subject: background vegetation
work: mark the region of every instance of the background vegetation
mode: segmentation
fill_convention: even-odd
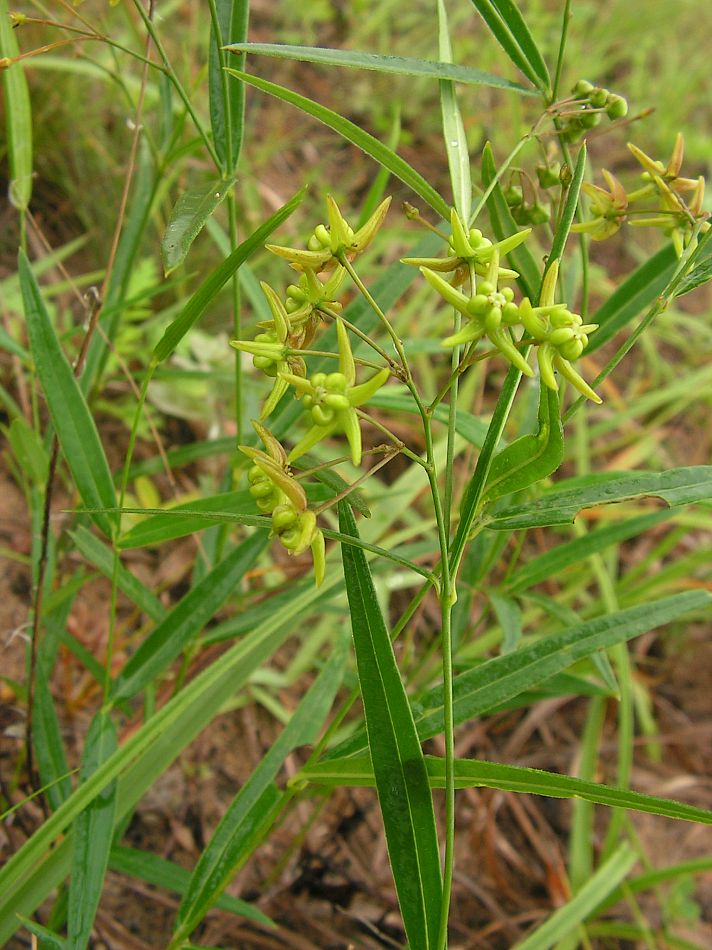
[[[192,536],[161,516],[121,515],[122,532],[137,531],[116,561],[79,509],[77,469],[59,455],[44,580],[40,576],[42,522],[52,450],[51,397],[38,382],[37,342],[28,340],[16,249],[24,243],[58,346],[75,362],[100,294],[111,347],[97,335],[87,357],[87,398],[114,483],[119,486],[137,400],[154,348],[195,290],[228,254],[308,183],[309,191],[274,240],[295,245],[322,219],[326,192],[357,218],[379,173],[377,164],[315,120],[250,88],[234,200],[221,203],[181,264],[165,277],[160,246],[178,196],[215,180],[215,167],[174,85],[123,50],[146,51],[146,25],[136,5],[88,1],[75,8],[62,2],[22,4],[27,20],[3,35],[2,57],[37,50],[23,61],[32,107],[33,195],[25,219],[9,201],[0,204],[0,396],[4,439],[0,515],[3,736],[0,763],[5,858],[27,856],[27,866],[9,864],[0,930],[8,945],[60,945],[70,919],[69,945],[275,947],[403,946],[404,938],[375,792],[328,775],[288,786],[330,722],[332,746],[348,752],[363,719],[358,703],[341,723],[333,717],[358,681],[349,647],[350,621],[336,559],[322,589],[313,588],[308,560],[292,560],[257,531],[194,523]],[[712,850],[706,825],[515,792],[504,770],[459,792],[451,946],[708,947],[712,942]],[[709,607],[692,599],[685,617],[663,613],[629,644],[558,669],[555,677],[473,709],[455,735],[458,757],[542,769],[712,809]],[[710,503],[670,509],[648,498],[586,509],[573,526],[487,534],[473,545],[453,621],[456,674],[651,600],[711,589]],[[606,166],[632,188],[638,172],[625,141],[666,162],[678,131],[685,131],[685,174],[706,174],[712,149],[708,52],[712,10],[696,2],[578,2],[573,7],[562,89],[585,77],[627,95],[632,123],[589,135],[589,178]],[[663,470],[710,463],[711,329],[708,287],[668,305],[600,391],[606,401],[573,417],[556,481],[594,471]],[[229,281],[155,374],[139,424],[125,508],[210,505],[215,496],[244,487],[235,479],[237,422],[257,416],[265,387],[246,360],[240,414],[234,404],[234,288]],[[392,145],[450,202],[439,90],[433,81],[250,56],[248,70],[323,103]],[[249,40],[354,49],[428,59],[439,58],[434,3],[277,3],[251,2]],[[365,540],[396,549],[427,571],[438,554],[421,476],[400,456],[376,474],[363,491],[374,518],[358,522]],[[209,129],[209,4],[183,1],[156,6],[154,26],[201,128]],[[459,86],[458,94],[477,187],[482,147],[490,139],[500,162],[538,117],[540,102],[486,86]],[[426,391],[436,391],[444,376],[438,341],[448,332],[442,310],[424,284],[414,282],[394,299],[393,317]],[[438,603],[425,597],[395,645],[399,668],[417,713],[426,710],[441,680]],[[592,311],[664,245],[658,232],[627,230],[591,248]],[[506,371],[494,362],[470,372],[460,397],[472,426],[457,445],[456,493],[467,483]],[[454,62],[522,81],[467,1],[448,8]],[[393,210],[362,264],[373,275],[410,252],[423,234],[399,209],[414,193],[392,178]],[[257,279],[283,286],[283,265],[258,245],[239,272],[242,322],[247,337],[266,314]],[[377,559],[370,562],[382,614],[395,626],[420,582],[409,569]],[[225,853],[226,876],[192,875],[224,814],[257,816]],[[542,0],[521,6],[546,62],[556,62],[562,6]],[[372,412],[412,449],[424,449],[416,420],[385,394]],[[117,747],[125,751],[112,785],[87,812],[78,794]],[[8,181],[22,131],[5,86],[0,175]],[[38,583],[44,590],[34,696],[29,696],[31,609]],[[538,395],[531,389],[512,415],[508,438],[532,428]],[[587,378],[594,378],[620,342],[619,337],[583,360]],[[26,755],[27,708],[33,699],[34,763]],[[531,174],[540,154],[532,144],[516,160]],[[57,377],[56,404],[70,406],[73,389]],[[424,751],[443,755],[442,729],[435,729]],[[91,450],[81,431],[76,440],[100,486]],[[45,794],[28,801],[33,786],[52,782]],[[45,366],[59,364],[47,338]],[[337,470],[351,482],[358,474],[346,464]],[[105,716],[107,682],[117,691]],[[558,909],[554,931],[540,930]],[[150,634],[156,651],[139,653]]]

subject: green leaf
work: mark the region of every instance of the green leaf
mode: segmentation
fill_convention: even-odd
[[[106,873],[113,832],[117,786],[115,780],[108,783],[77,818],[74,824],[74,845],[68,903],[68,928],[67,947],[71,950],[82,950],[88,945]],[[117,735],[112,719],[105,711],[101,711],[93,718],[86,739],[79,778],[85,783],[117,749]]]
[[[266,531],[258,531],[233,550],[188,593],[142,643],[124,666],[116,680],[112,698],[114,703],[127,699],[143,688],[169,665],[204,627],[234,590],[265,548],[268,536]]]
[[[456,786],[461,789],[479,787],[494,788],[512,792],[556,798],[577,798],[611,807],[618,807],[674,819],[692,821],[712,826],[712,811],[676,801],[547,771],[479,760],[455,759]],[[369,755],[362,755],[326,760],[300,770],[292,781],[296,783],[306,782],[329,786],[360,787],[374,787],[377,781]],[[443,788],[445,784],[445,763],[442,757],[425,756],[429,782],[433,788]]]
[[[184,192],[178,199],[171,213],[161,245],[161,251],[165,275],[170,275],[184,260],[193,242],[205,225],[207,220],[222,202],[234,184],[235,178],[213,180],[199,188]]]
[[[242,145],[244,118],[244,86],[232,80],[224,74],[225,57],[220,48],[229,43],[238,43],[244,41],[247,35],[249,12],[249,0],[216,0],[215,6],[220,34],[219,43],[216,37],[215,23],[211,23],[208,75],[211,128],[216,151],[229,173],[237,167]],[[244,68],[246,56],[240,55],[239,67]]]
[[[424,761],[409,702],[402,683],[387,630],[380,609],[365,555],[357,548],[342,544],[342,554],[360,686],[368,735],[368,741],[384,823],[390,860],[406,932],[411,950],[427,950],[436,944],[442,895],[438,842],[432,800]],[[358,538],[356,525],[349,507],[342,502],[339,506],[339,525],[342,533]]]
[[[4,93],[7,151],[10,176],[8,197],[12,205],[23,212],[28,208],[32,191],[32,113],[28,87],[23,62],[14,62],[2,71],[2,84]],[[20,55],[15,32],[11,25],[7,0],[0,0],[0,47],[3,57],[14,59]]]
[[[513,63],[542,92],[547,92],[550,87],[550,79],[547,67],[518,9],[512,0],[472,0],[473,4],[487,24],[495,38]]]
[[[35,921],[31,920],[18,914],[18,919],[30,933],[38,937],[37,946],[40,950],[66,950],[67,944],[65,939],[48,928],[43,926]]]
[[[387,146],[352,122],[327,108],[286,88],[240,71],[229,69],[227,71],[245,82],[298,108],[317,119],[335,131],[345,139],[358,147],[407,185],[437,212],[442,218],[449,219],[449,208],[447,204],[432,186],[414,169],[410,165]]]
[[[654,302],[660,293],[666,288],[677,266],[678,261],[672,245],[667,245],[635,270],[624,282],[605,302],[591,318],[591,322],[598,324],[599,328],[592,336],[586,350],[587,355],[593,353],[607,342],[643,310]]]
[[[189,871],[174,862],[166,860],[152,853],[132,848],[115,845],[110,852],[109,866],[112,871],[141,880],[153,885],[176,893],[182,896],[186,893],[191,876]],[[265,926],[276,926],[272,920],[257,908],[247,902],[223,893],[216,900],[215,907],[260,923]]]
[[[533,95],[532,90],[513,82],[479,70],[446,62],[441,62],[349,50],[260,43],[235,43],[226,48],[231,52],[242,52],[335,66],[349,67],[393,74],[452,81],[478,85],[486,85],[518,92],[524,95]]]
[[[602,527],[570,541],[559,545],[530,560],[512,575],[506,585],[506,589],[511,593],[519,592],[554,577],[560,572],[579,562],[592,554],[598,553],[611,545],[639,536],[645,531],[670,518],[670,512],[665,509]]]
[[[516,944],[515,950],[547,950],[572,933],[605,899],[620,883],[627,875],[638,859],[637,853],[628,842],[623,842],[586,882],[576,894],[563,906],[556,910],[548,920],[522,941]]]
[[[540,380],[540,396],[538,412],[538,429],[536,433],[526,435],[516,440],[494,457],[484,492],[485,502],[491,502],[500,497],[523,489],[543,479],[557,470],[563,459],[564,443],[558,392],[550,389]]]
[[[511,214],[500,185],[496,180],[497,170],[491,145],[488,141],[483,148],[481,165],[483,185],[487,188],[494,182],[494,186],[487,200],[487,205],[493,230],[499,242],[520,230]],[[523,292],[533,303],[537,302],[541,280],[540,268],[525,242],[508,254],[508,259],[521,276],[517,279]]]
[[[511,409],[522,374],[515,366],[510,366],[501,389],[473,474],[464,491],[460,506],[460,518],[450,552],[451,570],[456,573],[469,538],[471,530],[478,513],[482,497],[493,461],[494,454],[500,443],[509,413]]]
[[[118,546],[121,550],[159,544],[202,530],[213,525],[229,522],[258,525],[263,523],[265,517],[258,514],[254,498],[245,490],[222,493],[180,504],[168,509],[122,509],[127,513],[149,513],[145,520],[136,525],[118,540]],[[309,485],[306,489],[307,497],[311,502],[322,502],[334,495],[330,487]]]
[[[238,269],[249,257],[255,249],[262,245],[273,231],[290,216],[303,199],[306,190],[301,189],[273,215],[258,228],[225,259],[196,290],[178,316],[169,326],[153,351],[152,362],[155,366],[172,354],[178,344],[194,325],[217,294]]]
[[[493,658],[455,677],[453,684],[455,725],[459,725],[500,706],[522,693],[535,687],[600,649],[605,649],[679,618],[689,612],[706,609],[712,601],[707,591],[692,591],[672,596],[590,620],[536,641],[505,655]],[[421,742],[442,733],[444,726],[442,687],[435,687],[419,697],[416,724]],[[330,750],[329,756],[345,756],[361,751],[366,743],[361,732]]]
[[[546,271],[556,261],[562,257],[575,215],[586,167],[587,148],[584,141],[579,150],[575,167],[572,174],[572,179],[567,194],[563,210],[556,228],[550,251],[547,258]]]
[[[22,472],[27,475],[31,483],[40,489],[44,491],[49,465],[49,460],[42,440],[35,430],[27,423],[23,416],[16,416],[5,431],[14,455]]]
[[[458,103],[454,84],[451,80],[443,79],[439,82],[440,92],[443,137],[447,155],[453,195],[453,204],[462,222],[466,225],[470,218],[472,194],[470,163],[465,129]],[[441,61],[452,62],[452,55],[447,16],[444,0],[437,0],[439,54]]]
[[[507,509],[490,516],[486,526],[495,530],[507,530],[572,523],[580,510],[597,505],[624,501],[646,496],[661,497],[671,508],[712,498],[712,466],[690,466],[663,472],[600,473],[566,480],[553,489],[543,494],[538,500]]]
[[[346,641],[342,638],[314,683],[290,718],[288,724],[233,800],[196,866],[177,916],[176,928],[172,943],[177,945],[187,938],[214,904],[239,867],[245,862],[265,831],[266,820],[270,819],[280,800],[273,783],[287,756],[297,747],[314,743],[328,715],[343,675],[346,657]]]
[[[19,272],[29,339],[33,357],[59,442],[81,498],[88,509],[116,508],[116,499],[111,475],[95,424],[77,381],[56,337],[38,287],[24,251],[19,252]],[[93,517],[97,525],[106,535],[111,536],[118,521],[117,515],[96,512]]]

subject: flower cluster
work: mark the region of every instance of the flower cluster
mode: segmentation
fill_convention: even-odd
[[[624,118],[629,110],[625,98],[602,87],[595,86],[587,80],[581,79],[573,86],[571,99],[561,104],[564,108],[560,112],[561,134],[566,141],[575,142],[585,133],[600,123],[604,114],[612,121]]]
[[[358,385],[356,378],[356,367],[346,326],[340,316],[342,305],[335,298],[346,273],[344,262],[349,262],[369,246],[383,222],[391,200],[386,198],[363,226],[355,230],[345,220],[332,196],[327,196],[328,223],[317,226],[303,249],[268,244],[267,248],[290,264],[300,275],[296,283],[288,285],[284,301],[269,284],[260,283],[272,317],[258,324],[260,331],[253,340],[234,340],[230,344],[241,352],[252,354],[254,367],[275,381],[259,415],[262,420],[271,415],[291,386],[309,414],[311,426],[289,453],[263,424],[252,422],[265,447],[265,451],[242,445],[240,449],[253,463],[248,473],[249,490],[261,512],[272,515],[272,532],[293,556],[311,548],[317,585],[324,577],[324,538],[317,526],[316,513],[309,509],[306,494],[289,469],[289,465],[324,439],[340,432],[346,438],[354,465],[361,464],[362,442],[358,409],[388,380],[390,369],[382,369]],[[326,317],[335,323],[338,343],[338,372],[308,374],[305,360],[310,354],[308,348]]]
[[[286,452],[278,441],[264,426],[252,422],[265,447],[265,451],[242,445],[239,450],[254,462],[248,473],[249,491],[255,500],[259,510],[272,515],[272,535],[277,536],[280,542],[290,555],[298,555],[311,548],[317,587],[323,582],[325,571],[325,546],[323,534],[317,525],[316,514],[309,509],[305,491],[289,470]]]
[[[451,213],[452,232],[448,239],[449,257],[426,259],[406,258],[403,262],[418,266],[426,280],[440,295],[467,319],[458,332],[441,341],[447,347],[466,345],[471,349],[483,339],[487,339],[507,361],[528,377],[535,374],[518,347],[524,343],[537,346],[541,380],[551,389],[558,389],[555,370],[568,380],[583,396],[599,404],[601,400],[571,364],[581,356],[596,325],[583,323],[581,316],[570,311],[565,304],[554,302],[558,273],[558,261],[553,261],[546,271],[538,306],[534,307],[527,297],[516,303],[514,288],[500,284],[518,277],[517,272],[500,266],[500,257],[520,245],[530,233],[529,228],[494,244],[474,229],[467,232],[454,209]],[[470,275],[470,295],[464,293],[459,287],[463,270]],[[525,335],[517,339],[512,333],[519,326]],[[453,279],[449,282],[441,274],[453,272]]]
[[[684,150],[683,136],[678,133],[671,157],[666,165],[652,158],[632,143],[627,146],[644,170],[642,174],[643,186],[628,193],[618,179],[606,170],[601,171],[609,190],[586,182],[581,187],[589,197],[592,216],[589,220],[575,224],[571,230],[587,233],[595,240],[603,240],[617,232],[625,221],[634,226],[659,228],[670,237],[679,256],[688,245],[694,231],[704,232],[709,229],[708,213],[703,210],[705,180],[703,176],[693,179],[680,176]]]

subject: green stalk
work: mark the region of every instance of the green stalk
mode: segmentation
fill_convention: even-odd
[[[170,62],[153,23],[141,4],[140,0],[134,0],[134,5],[139,14],[150,37],[164,65],[165,71],[173,84],[207,150],[215,164],[216,168],[220,169],[221,165],[218,155],[206,130],[196,113],[187,94]]]

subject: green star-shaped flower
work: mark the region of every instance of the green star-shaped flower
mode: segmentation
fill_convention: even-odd
[[[314,425],[288,454],[289,462],[294,461],[323,439],[338,431],[344,432],[350,448],[353,464],[359,466],[362,456],[362,440],[359,420],[356,408],[365,404],[386,381],[391,373],[388,369],[381,370],[365,383],[356,386],[355,366],[346,328],[340,318],[336,322],[339,351],[339,371],[327,374],[320,372],[306,379],[291,373],[282,373],[280,378],[294,387],[311,415]]]

